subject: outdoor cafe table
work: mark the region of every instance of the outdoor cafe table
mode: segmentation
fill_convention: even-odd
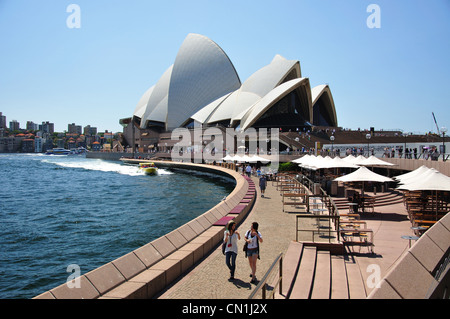
[[[347,219],[349,220],[342,220],[341,218],[340,223],[340,225],[349,224],[355,224],[364,225],[362,224],[366,225],[367,224],[366,221],[356,220]]]
[[[320,212],[324,211],[328,211],[328,209],[322,208],[316,208],[311,210],[313,211],[315,215],[317,215],[321,214]]]
[[[340,224],[340,228],[353,228],[366,227],[366,225],[367,225],[365,221],[357,221],[351,220],[348,220],[344,221],[340,221],[339,226]]]
[[[348,217],[349,219],[352,218],[350,219],[355,219],[359,220],[360,219],[360,215],[359,214],[355,214],[349,213],[351,214],[341,214],[338,216],[343,217]]]
[[[411,240],[417,240],[420,238],[417,236],[416,236],[405,235],[401,236],[401,238],[406,239],[410,240],[409,241],[409,246],[411,249]]]
[[[427,230],[427,227],[419,226],[414,226],[410,228],[413,230],[419,232],[419,235],[421,231],[423,231]]]
[[[370,250],[373,254],[373,231],[374,230],[365,228],[363,229],[345,228],[341,228],[339,231],[341,235],[343,238],[351,237],[351,238],[350,242],[345,239],[344,238],[345,243],[346,244],[371,247],[370,248]],[[361,240],[361,237],[365,237],[364,234],[367,234],[367,240],[353,241],[354,236],[355,237],[359,237]],[[369,237],[370,234],[370,239]]]
[[[309,203],[310,206],[316,206],[318,209],[318,207],[320,204],[323,208],[324,203],[322,199],[324,198],[321,197],[309,197],[309,198],[311,201],[312,198],[313,202],[310,201]]]
[[[371,240],[367,242],[372,242],[373,236],[373,230],[371,229],[363,228],[359,229],[349,228],[342,228],[338,231],[342,234],[345,233],[351,234],[349,233],[353,234],[348,236],[355,237],[361,237],[361,234],[364,233],[370,234],[371,238]]]

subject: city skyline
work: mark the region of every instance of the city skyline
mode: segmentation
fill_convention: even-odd
[[[51,121],[42,121],[41,123],[37,123],[32,120],[27,120],[25,124],[15,119],[8,119],[8,117],[0,111],[0,115],[6,118],[6,122],[5,128],[11,130],[11,122],[13,122],[17,123],[19,127],[16,129],[26,131],[30,129],[27,128],[28,124],[32,124],[38,128],[33,129],[29,130],[40,131],[38,127],[43,125],[46,124],[54,125],[56,124]],[[60,131],[56,130],[53,131],[60,133],[68,132],[66,133],[71,133],[71,126],[75,126],[80,128],[82,132],[85,128],[91,129],[95,129],[93,130],[97,131],[97,127],[90,124],[85,124],[85,125],[72,122],[73,123],[67,123],[65,129]],[[110,133],[112,132],[107,130],[105,130]],[[1,124],[0,128],[2,128]],[[115,133],[117,132],[113,132],[111,133]],[[106,131],[101,131],[104,132]],[[79,133],[82,134],[84,133]]]
[[[141,96],[171,64],[182,41],[191,32],[204,34],[220,45],[228,55],[243,82],[254,72],[270,62],[276,54],[300,61],[303,77],[313,76],[311,85],[329,84],[335,101],[339,127],[354,129],[401,129],[408,132],[436,132],[436,125],[432,116],[434,111],[439,127],[450,125],[449,99],[445,92],[450,83],[449,41],[450,27],[450,3],[444,0],[429,2],[419,0],[373,1],[278,1],[214,2],[205,0],[156,2],[152,1],[75,1],[71,2],[49,1],[42,3],[21,0],[0,2],[0,40],[3,48],[0,61],[0,108],[8,121],[17,120],[23,127],[27,120],[37,123],[48,121],[55,123],[55,131],[65,131],[69,123],[90,124],[102,131],[122,132],[119,119],[131,116]]]

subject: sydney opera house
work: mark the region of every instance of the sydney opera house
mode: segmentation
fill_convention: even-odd
[[[336,127],[338,123],[332,94],[328,85],[321,85],[311,88],[309,78],[302,76],[300,62],[296,60],[288,60],[277,54],[271,62],[254,73],[246,80],[242,82],[235,68],[226,53],[214,42],[205,36],[197,34],[189,34],[182,44],[174,62],[164,73],[156,84],[150,87],[139,100],[132,117],[119,120],[124,127],[125,144],[131,145],[133,137],[137,147],[155,147],[161,144],[160,135],[181,127],[193,127],[196,123],[203,126],[230,127],[242,130],[250,128],[279,128],[284,131],[309,129],[314,126]],[[140,136],[138,143],[133,136]]]

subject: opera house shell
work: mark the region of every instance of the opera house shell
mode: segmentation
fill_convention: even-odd
[[[244,130],[251,127],[258,128],[280,127],[284,130],[315,126],[337,126],[337,118],[332,94],[328,85],[320,85],[311,89],[309,79],[302,76],[299,61],[286,59],[277,54],[270,63],[257,71],[242,83],[232,63],[224,51],[214,42],[205,36],[197,34],[189,34],[181,45],[173,65],[169,67],[156,84],[148,89],[140,99],[133,114],[133,118],[139,125],[141,129],[158,128],[169,131],[179,127],[188,127],[197,123],[206,126],[220,125]]]

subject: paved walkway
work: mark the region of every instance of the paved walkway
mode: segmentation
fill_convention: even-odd
[[[374,231],[374,246],[375,255],[357,254],[353,256],[360,269],[360,272],[366,286],[366,292],[368,296],[373,288],[373,279],[379,269],[381,280],[409,248],[409,241],[401,238],[402,235],[415,235],[411,229],[411,222],[408,218],[408,214],[403,203],[400,203],[392,205],[376,207],[374,217],[370,214],[361,216],[361,220],[367,221],[367,227]],[[411,241],[412,246],[416,241]],[[360,249],[363,253],[364,248]],[[365,192],[369,195],[373,195],[372,194]]]
[[[202,299],[247,299],[256,285],[250,283],[250,269],[248,261],[242,249],[244,242],[243,237],[253,221],[259,222],[259,230],[263,237],[263,241],[260,245],[260,259],[257,263],[256,278],[261,279],[279,254],[285,252],[290,242],[295,239],[295,214],[282,213],[282,205],[280,193],[272,183],[268,181],[264,199],[260,196],[259,187],[257,187],[257,199],[251,212],[238,228],[242,239],[238,242],[239,250],[236,262],[235,280],[230,282],[229,278],[230,274],[225,262],[225,257],[221,251],[221,247],[217,248],[205,259],[174,285],[162,294],[159,298]],[[258,185],[257,179],[253,177],[256,185]]]
[[[238,242],[239,250],[236,262],[235,281],[229,281],[229,271],[225,263],[225,257],[218,246],[215,250],[188,273],[159,295],[158,299],[247,299],[257,285],[250,283],[250,275],[251,271],[242,249],[244,242],[243,237],[253,221],[259,222],[259,229],[264,241],[260,246],[261,259],[257,263],[256,278],[261,279],[279,254],[286,251],[291,241],[295,239],[296,215],[283,212],[280,192],[268,181],[265,197],[261,199],[258,187],[257,188],[257,199],[251,212],[238,228],[242,239]],[[374,229],[375,255],[363,254],[354,257],[359,265],[362,277],[366,283],[366,291],[368,296],[372,288],[368,279],[373,278],[374,270],[370,265],[377,265],[380,272],[380,281],[391,267],[409,247],[407,240],[401,239],[401,235],[412,234],[410,222],[403,204],[389,206],[376,208],[376,213],[373,217],[361,218],[367,221],[367,227]],[[253,178],[257,186],[257,178]]]

